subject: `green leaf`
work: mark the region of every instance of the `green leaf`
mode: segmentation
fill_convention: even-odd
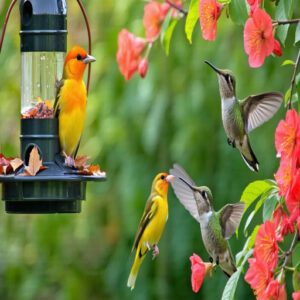
[[[250,205],[264,194],[271,190],[274,186],[271,181],[265,180],[258,180],[249,184],[244,190],[241,197],[241,201],[245,203],[245,207],[244,214]]]
[[[283,0],[285,1],[280,1],[278,5],[276,10],[275,15],[276,20],[286,20],[291,18],[292,14],[292,6],[293,0]],[[277,32],[277,35],[282,44],[285,45],[285,42],[287,35],[289,27],[289,24],[285,25],[279,25],[276,32]]]
[[[231,2],[231,0],[219,0],[216,2],[218,2],[225,5],[228,4],[232,3]]]
[[[295,65],[295,62],[292,60],[286,60],[280,65],[282,66],[291,65]]]
[[[278,197],[276,196],[271,197],[267,198],[265,202],[264,201],[263,212],[263,222],[267,221],[268,220],[272,217],[272,214],[278,202]]]
[[[292,258],[293,266],[296,266],[300,264],[300,244],[298,241],[298,243],[294,249],[292,254]]]
[[[244,25],[248,17],[248,7],[246,1],[247,0],[232,0],[230,4],[229,5],[229,10],[230,16],[233,22],[239,25]]]
[[[173,19],[175,20],[172,20],[167,29],[164,35],[163,42],[164,43],[162,43],[165,50],[165,52],[167,56],[169,55],[170,45],[170,44],[174,29],[178,22],[178,19]]]
[[[300,41],[300,22],[298,22],[295,33],[295,43],[294,41],[295,44]]]
[[[188,13],[185,24],[185,30],[186,36],[190,44],[192,44],[192,36],[194,29],[195,26],[199,17],[199,0],[192,0],[190,4]]]
[[[163,45],[164,37],[171,21],[172,17],[172,10],[170,9],[161,27],[160,38],[160,40],[163,47]]]
[[[293,273],[293,277],[292,282],[293,280],[293,285],[294,291],[298,291],[300,288],[300,262],[296,267],[294,272]]]
[[[232,300],[234,299],[234,295],[236,290],[237,284],[240,277],[241,272],[241,268],[238,268],[236,272],[229,278],[223,292],[221,300]]]
[[[289,88],[286,92],[284,98],[285,107],[287,105],[289,100],[291,96],[291,88]]]

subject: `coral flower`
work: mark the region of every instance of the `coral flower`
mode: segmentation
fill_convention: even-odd
[[[292,180],[290,188],[286,196],[286,204],[288,209],[291,214],[296,210],[297,211],[299,211],[300,207],[300,168],[296,169],[292,176]]]
[[[258,300],[260,300],[264,299],[264,294],[266,287],[267,287],[272,275],[266,262],[258,260],[259,259],[253,258],[248,259],[249,264],[249,268],[246,273],[245,276],[245,281],[250,284],[251,288],[254,290],[254,294],[256,295]]]
[[[199,19],[203,38],[206,40],[210,40],[211,41],[215,40],[216,36],[217,26],[217,21],[221,13],[221,11],[222,5],[220,4],[215,0],[201,0],[199,3]]]
[[[191,265],[191,272],[192,270],[191,278],[192,290],[196,293],[199,291],[202,285],[205,276],[207,272],[211,271],[213,264],[211,263],[207,263],[203,262],[201,258],[196,254],[194,254],[190,257]]]
[[[275,268],[277,264],[278,256],[278,244],[277,246],[275,227],[274,223],[270,221],[266,221],[265,223],[261,225],[258,231],[255,242],[254,253],[254,257],[259,260],[266,262],[270,270],[273,271]]]
[[[284,156],[290,158],[297,146],[300,146],[300,118],[295,110],[288,110],[286,114],[286,119],[280,121],[276,129],[275,134],[275,145],[278,157]]]
[[[127,81],[132,77],[132,76],[138,69],[139,64],[141,60],[141,54],[144,49],[145,45],[145,41],[142,39],[135,36],[124,28],[118,35],[118,45],[117,60],[119,67],[120,71]]]
[[[280,300],[286,300],[287,298],[285,287],[284,285],[280,285],[280,283],[276,280],[272,279],[269,283],[264,293],[264,295],[265,299]]]
[[[270,55],[273,51],[275,46],[275,39],[273,35],[273,30],[272,21],[270,17],[263,9],[256,8],[252,15],[247,21],[245,25],[244,32],[244,45],[245,51],[249,56],[249,65],[254,68],[260,67],[264,62],[265,58]]]
[[[149,42],[153,42],[158,36],[160,32],[162,23],[164,19],[165,18],[169,8],[169,5],[165,3],[161,4],[161,3],[154,1],[152,1],[145,5],[144,10],[143,22],[146,34],[146,37]]]

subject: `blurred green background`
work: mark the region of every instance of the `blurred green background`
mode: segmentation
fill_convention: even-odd
[[[70,215],[9,215],[5,213],[3,202],[0,218],[0,299],[10,300],[125,299],[220,299],[227,277],[218,268],[212,278],[206,278],[199,294],[195,295],[191,290],[189,256],[197,252],[205,261],[209,258],[203,247],[198,225],[182,207],[170,188],[169,195],[169,219],[160,244],[160,256],[153,262],[149,254],[141,268],[135,289],[132,293],[126,286],[127,280],[133,257],[130,252],[137,226],[150,190],[152,179],[158,172],[168,170],[175,161],[183,165],[199,185],[208,185],[213,191],[215,209],[220,209],[225,203],[239,201],[242,191],[251,180],[272,178],[278,166],[274,146],[274,130],[280,118],[284,116],[283,107],[271,121],[251,133],[250,140],[262,168],[258,174],[250,172],[237,152],[228,146],[221,122],[220,105],[216,76],[203,62],[206,58],[220,67],[232,69],[237,76],[237,93],[241,99],[250,94],[273,90],[285,92],[288,87],[292,73],[291,66],[279,67],[285,59],[294,59],[298,50],[293,46],[293,28],[281,58],[269,57],[262,68],[250,69],[243,48],[243,28],[235,25],[223,14],[218,25],[218,36],[215,42],[202,41],[198,25],[194,33],[193,44],[189,45],[184,34],[184,20],[176,27],[171,44],[170,56],[166,57],[159,43],[155,44],[150,55],[149,72],[144,80],[135,75],[128,83],[123,79],[116,64],[117,34],[124,26],[137,35],[144,35],[142,23],[144,1],[123,0],[119,1],[84,1],[91,22],[93,41],[93,54],[98,60],[92,67],[92,78],[88,104],[87,118],[80,153],[89,155],[107,171],[108,179],[106,183],[89,183],[87,191],[87,201],[83,203],[82,213]],[[19,156],[20,74],[20,62],[18,25],[19,19],[16,6],[9,23],[0,59],[1,80],[0,85],[0,152],[13,156]],[[75,0],[69,0],[68,33],[69,46],[76,44],[88,47],[84,22]],[[254,298],[250,288],[241,277],[237,291],[237,299]],[[238,237],[234,236],[230,241],[234,254],[240,250],[245,240],[241,231]],[[5,0],[0,3],[1,28],[9,1]]]

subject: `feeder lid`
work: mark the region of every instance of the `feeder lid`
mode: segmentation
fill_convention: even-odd
[[[31,9],[33,15],[42,15],[46,14],[55,15],[66,15],[67,13],[67,8],[66,1],[64,0],[21,0],[20,3],[20,10],[25,9]]]

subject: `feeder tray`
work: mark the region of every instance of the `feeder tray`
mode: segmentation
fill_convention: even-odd
[[[57,118],[46,116],[39,118],[27,118],[21,118],[21,131],[20,135],[21,147],[21,158],[27,166],[32,148],[37,147],[41,159],[46,168],[34,176],[24,176],[24,167],[13,175],[0,176],[0,181],[2,185],[2,198],[5,203],[6,213],[77,213],[81,211],[81,201],[85,200],[86,186],[87,181],[104,181],[107,177],[81,175],[74,170],[64,165],[64,158],[59,154],[61,150],[59,146],[58,129],[58,122]],[[63,63],[67,44],[66,40],[67,30],[67,9],[66,0],[19,0],[21,27],[20,33],[21,43],[22,67],[21,115],[23,116],[37,105],[41,99],[46,100],[53,105],[56,92],[56,80],[62,78]],[[11,9],[9,9],[7,17],[9,17]],[[85,16],[85,10],[81,7]]]

